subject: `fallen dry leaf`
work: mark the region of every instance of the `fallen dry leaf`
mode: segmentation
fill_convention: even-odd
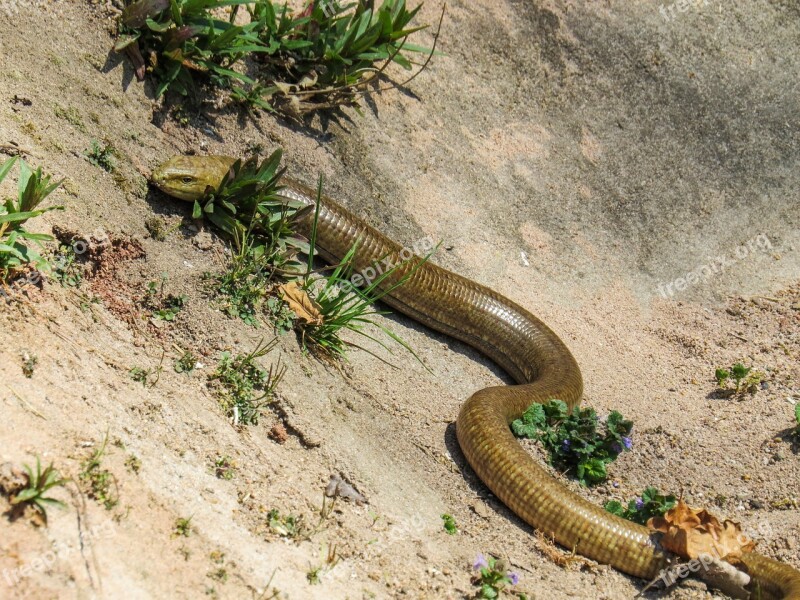
[[[279,286],[279,290],[290,308],[304,324],[313,325],[320,325],[324,322],[320,307],[297,282],[291,282],[286,284]]]
[[[726,560],[738,559],[744,553],[752,551],[756,543],[743,533],[739,524],[729,520],[722,522],[704,509],[692,509],[683,500],[679,500],[676,506],[661,517],[650,518],[647,525],[650,529],[663,533],[661,543],[664,548],[685,558],[695,559],[702,555],[707,555]]]

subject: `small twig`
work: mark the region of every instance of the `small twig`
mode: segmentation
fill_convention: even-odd
[[[24,408],[36,416],[44,420],[47,420],[47,418],[39,412],[28,402],[13,389],[9,386],[6,386],[9,390],[17,400],[21,403]]]

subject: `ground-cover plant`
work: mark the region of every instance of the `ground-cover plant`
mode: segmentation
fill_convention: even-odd
[[[285,373],[286,368],[279,363],[266,370],[259,366],[256,361],[264,356],[274,348],[277,342],[277,338],[267,343],[261,342],[251,353],[233,356],[230,352],[224,352],[216,370],[209,378],[215,384],[222,407],[233,420],[234,424],[249,425],[257,424],[263,408],[271,402],[276,388]]]
[[[90,163],[101,168],[109,173],[113,173],[116,168],[116,162],[114,149],[110,144],[102,145],[96,140],[92,140],[90,148],[86,150],[84,154]]]
[[[174,371],[177,373],[190,373],[197,367],[198,359],[191,351],[187,350],[177,359],[174,365]]]
[[[715,378],[717,382],[718,390],[721,394],[728,396],[737,395],[743,395],[746,393],[754,394],[757,390],[759,384],[764,376],[760,371],[754,370],[750,367],[746,367],[741,363],[736,363],[730,369],[718,368],[715,371]]]
[[[458,529],[454,517],[451,515],[446,513],[441,515],[441,518],[443,522],[443,527],[446,532],[451,535],[458,533]]]
[[[511,589],[519,583],[519,577],[517,573],[509,571],[505,561],[491,556],[486,557],[480,553],[473,564],[473,570],[478,571],[473,578],[473,584],[479,587],[475,598],[493,600],[504,595],[515,597],[519,600],[527,600],[527,595]]]
[[[305,524],[302,516],[297,516],[290,514],[281,514],[279,510],[275,509],[271,509],[267,516],[268,523],[271,531],[279,536],[294,539],[299,538],[305,534],[308,530]]]
[[[40,458],[36,455],[36,464],[35,469],[24,463],[23,468],[27,477],[27,486],[13,496],[10,501],[12,506],[30,505],[37,510],[45,525],[47,524],[47,508],[52,507],[65,508],[65,503],[45,495],[53,488],[62,486],[68,481],[61,477],[52,464],[42,470]]]
[[[102,461],[105,454],[108,438],[106,434],[100,447],[91,454],[82,464],[82,470],[78,479],[85,484],[88,496],[104,506],[109,511],[119,503],[119,492],[116,477],[106,469],[102,468]]]
[[[84,272],[79,260],[74,246],[70,244],[61,244],[53,255],[51,263],[51,271],[52,277],[65,287],[79,287],[83,281]]]
[[[265,0],[138,0],[128,3],[120,19],[116,51],[125,51],[133,63],[139,78],[143,79],[147,65],[142,55],[151,56],[150,67],[156,80],[157,97],[169,89],[186,96],[202,81],[230,91],[234,100],[270,111],[276,110],[297,117],[314,110],[347,104],[356,106],[358,96],[369,82],[376,80],[392,61],[407,69],[413,68],[408,53],[428,53],[427,49],[408,43],[408,36],[425,27],[410,25],[422,5],[409,10],[404,0],[386,0],[375,10],[373,1],[339,2],[335,0],[312,0],[296,14],[287,5]]]
[[[232,241],[232,255],[226,270],[220,275],[212,276],[214,291],[224,301],[223,308],[230,316],[238,317],[254,327],[258,324],[258,315],[276,277],[299,273],[303,265],[295,258],[299,252],[308,252],[308,244],[292,232],[292,221],[302,207],[277,196],[283,171],[279,166],[282,153],[278,150],[259,164],[256,156],[244,162],[238,160],[216,190],[211,190],[202,200],[195,202],[193,213],[194,218],[206,217]]]
[[[356,345],[341,338],[343,331],[348,330],[371,340],[388,349],[384,343],[366,331],[366,326],[372,325],[402,346],[422,362],[407,343],[388,328],[375,321],[372,317],[388,313],[375,309],[374,304],[405,283],[430,256],[422,258],[413,257],[407,261],[402,261],[371,279],[361,278],[364,284],[361,288],[352,283],[353,259],[357,250],[357,244],[352,247],[338,265],[328,275],[318,276],[313,268],[316,246],[317,231],[321,201],[322,180],[320,178],[314,217],[310,236],[307,269],[302,285],[292,282],[279,288],[285,300],[298,317],[295,323],[304,350],[315,350],[325,357],[337,359],[345,358],[348,347]]]
[[[665,495],[660,493],[657,488],[649,487],[643,491],[641,495],[629,501],[627,507],[620,502],[615,500],[605,503],[604,508],[611,513],[640,524],[645,525],[650,518],[662,516],[676,505],[677,500],[674,495]]]
[[[800,446],[800,404],[796,404],[794,413],[795,415],[796,426],[793,435],[795,442]]]
[[[159,282],[155,280],[148,282],[142,304],[151,311],[154,319],[170,322],[174,321],[187,302],[187,296],[183,295],[166,294],[164,289],[166,281],[166,274]]]
[[[551,464],[574,475],[582,485],[592,485],[607,480],[607,465],[615,460],[620,453],[631,448],[631,434],[633,423],[616,411],[611,412],[605,424],[605,434],[598,431],[599,420],[594,410],[590,408],[577,409],[571,413],[563,401],[554,399],[545,404],[534,404],[518,419],[512,422],[511,429],[516,436],[539,440],[548,452]]]
[[[25,161],[20,159],[20,172],[18,180],[18,189],[16,198],[4,198],[0,204],[0,284],[8,280],[21,270],[29,266],[46,272],[50,270],[47,261],[34,249],[41,246],[41,242],[53,240],[52,236],[30,232],[24,226],[27,221],[48,211],[64,208],[59,206],[52,206],[44,208],[38,208],[45,198],[59,186],[62,181],[51,183],[51,176],[43,174],[41,167],[33,171]],[[0,165],[0,183],[4,180],[18,159],[14,157]]]

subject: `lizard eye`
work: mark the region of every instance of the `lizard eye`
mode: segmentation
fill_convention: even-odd
[[[184,184],[188,184],[192,183],[193,179],[193,178],[189,176],[185,176],[181,179]]]

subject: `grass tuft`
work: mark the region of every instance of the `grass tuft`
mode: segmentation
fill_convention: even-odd
[[[79,476],[80,481],[85,483],[89,497],[100,503],[109,511],[119,503],[119,492],[116,477],[106,469],[101,468],[109,436],[105,435],[100,448],[93,452],[91,456],[82,463],[82,471]]]
[[[27,477],[27,486],[14,496],[10,501],[12,506],[30,505],[37,510],[47,526],[47,508],[52,507],[62,508],[67,507],[63,502],[45,495],[53,488],[63,486],[68,480],[61,477],[52,464],[42,470],[40,458],[36,455],[36,464],[35,469],[26,464],[22,465]]]
[[[125,52],[132,62],[139,78],[143,80],[148,65],[143,56],[151,57],[149,66],[156,80],[156,93],[159,97],[169,89],[187,97],[202,83],[229,90],[232,99],[249,107],[278,112],[297,118],[316,110],[345,105],[358,106],[357,99],[369,84],[377,82],[389,64],[394,63],[407,70],[412,70],[411,54],[433,55],[433,51],[408,42],[409,36],[426,27],[410,25],[422,5],[409,10],[405,0],[385,0],[377,10],[371,0],[342,3],[335,0],[312,0],[299,12],[269,0],[138,0],[128,4],[120,17],[115,50]]]
[[[234,357],[230,352],[224,352],[216,370],[209,378],[215,383],[222,407],[233,420],[235,425],[257,425],[262,412],[262,408],[272,401],[275,390],[285,373],[286,367],[281,365],[280,360],[266,371],[255,362],[271,351],[277,343],[277,337],[268,343],[260,342],[253,351],[247,354],[240,354]]]
[[[43,174],[41,167],[33,171],[24,160],[19,159],[20,169],[17,198],[4,198],[0,204],[0,284],[8,280],[22,270],[30,266],[45,272],[50,272],[49,263],[33,248],[41,246],[41,242],[54,240],[51,235],[28,232],[23,225],[29,220],[51,210],[64,209],[60,206],[52,206],[42,209],[38,207],[63,181],[51,183],[51,176]],[[0,165],[0,182],[2,182],[11,170],[18,158],[14,157]]]

